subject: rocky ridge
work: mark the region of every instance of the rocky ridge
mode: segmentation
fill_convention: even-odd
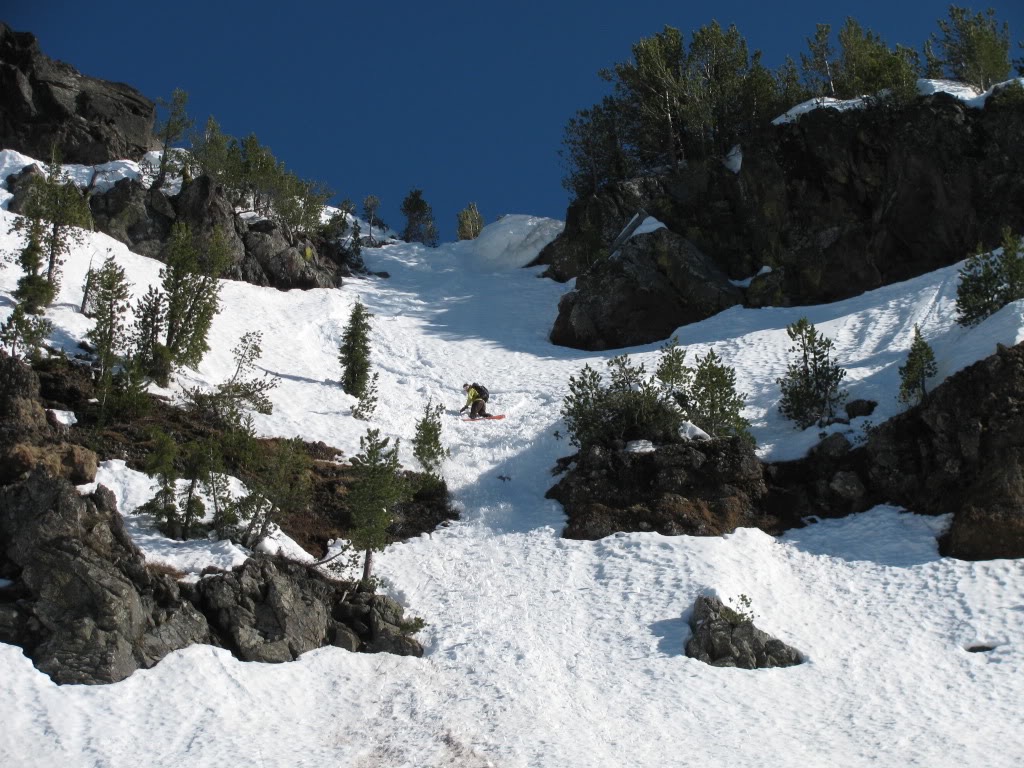
[[[825,304],[953,264],[981,247],[997,247],[1003,226],[1024,231],[1024,90],[1015,85],[991,96],[981,110],[941,92],[901,107],[880,103],[853,111],[816,110],[743,141],[741,169],[735,173],[715,157],[692,161],[675,175],[654,175],[612,184],[597,194],[570,204],[563,233],[537,257],[547,276],[562,281],[578,277],[576,288],[564,297],[550,336],[555,343],[591,351],[653,342],[680,325],[703,319],[736,302],[752,307]],[[610,257],[611,245],[639,210],[662,222],[668,230],[631,238],[618,256]],[[610,305],[624,321],[611,323],[601,309]]]

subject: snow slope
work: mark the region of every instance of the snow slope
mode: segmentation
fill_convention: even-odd
[[[562,540],[562,508],[545,497],[555,460],[572,452],[558,412],[569,378],[587,363],[602,370],[611,355],[556,348],[546,340],[564,287],[523,268],[560,229],[561,222],[515,215],[488,226],[479,240],[430,249],[402,243],[364,252],[369,267],[392,277],[348,280],[342,289],[284,292],[227,281],[206,360],[177,385],[214,384],[230,375],[232,347],[247,330],[263,331],[263,368],[281,378],[271,416],[255,416],[260,433],[323,440],[353,455],[368,425],[402,439],[402,460],[411,467],[414,426],[428,400],[447,404],[442,437],[453,453],[444,470],[463,518],[447,528],[389,548],[376,562],[390,592],[426,621],[424,659],[361,655],[326,647],[284,666],[243,663],[214,647],[190,647],[116,685],[57,687],[13,647],[0,644],[0,765],[7,766],[589,766],[1016,766],[1024,762],[1024,564],[1018,561],[964,562],[939,557],[934,539],[949,517],[925,518],[886,506],[843,520],[824,521],[777,539],[748,528],[718,539],[622,533],[594,543]],[[837,360],[847,368],[850,396],[879,400],[875,424],[897,412],[898,375],[917,323],[935,351],[942,378],[1024,336],[1024,303],[1018,301],[970,332],[954,322],[956,266],[828,306],[728,311],[677,332],[690,360],[712,347],[733,367],[764,459],[799,457],[820,438],[817,430],[797,431],[777,413],[777,379],[788,363],[786,325],[805,315],[836,342]],[[784,670],[717,669],[684,657],[687,610],[700,593],[750,597],[759,625],[805,653],[808,663]],[[68,258],[61,293],[49,312],[56,343],[72,350],[91,322],[75,312],[90,257],[114,253],[140,294],[157,279],[159,265],[96,233]],[[373,313],[372,348],[381,404],[369,425],[350,416],[354,401],[338,387],[337,344],[357,298]],[[129,516],[130,530],[147,555],[195,575],[207,564],[237,564],[247,553],[225,542],[168,542],[141,516]],[[114,460],[105,463],[97,480],[114,489],[125,515],[147,498],[151,481]],[[505,420],[468,425],[457,420],[463,380],[485,382]],[[17,271],[0,269],[0,322],[10,313]],[[13,215],[0,210],[0,250],[13,251],[20,241],[7,233]],[[623,350],[652,368],[660,343]],[[856,440],[866,425],[857,419],[845,429]],[[967,652],[978,643],[995,647],[988,653]]]

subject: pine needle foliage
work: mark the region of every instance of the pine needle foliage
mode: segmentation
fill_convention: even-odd
[[[83,230],[92,228],[92,217],[88,202],[64,171],[55,155],[48,165],[45,174],[33,176],[28,183],[28,193],[22,216],[15,218],[9,231],[25,231],[27,236],[26,247],[32,254],[23,253],[19,260],[26,275],[32,278],[25,287],[19,285],[19,289],[30,292],[32,299],[27,309],[49,304],[59,289],[61,268],[72,247],[83,242]],[[50,289],[49,300],[43,301],[46,297],[36,284],[39,275],[43,275]]]
[[[749,422],[740,415],[746,403],[746,396],[736,392],[736,371],[723,363],[714,350],[709,350],[704,357],[697,357],[686,414],[686,418],[712,436],[737,436],[753,442],[749,429]]]
[[[370,383],[370,320],[373,316],[358,299],[351,311],[348,322],[343,331],[342,340],[339,350],[339,361],[342,367],[342,388],[347,394],[360,398],[365,394]]]
[[[423,416],[417,421],[413,441],[413,455],[427,474],[435,480],[440,480],[442,462],[450,456],[450,451],[442,445],[441,439],[442,427],[441,416],[444,411],[443,403],[435,405],[429,400],[424,409]]]
[[[789,352],[796,358],[789,364],[786,375],[777,380],[782,392],[779,409],[784,416],[796,422],[798,428],[803,429],[833,417],[837,409],[847,397],[847,393],[838,387],[847,373],[830,358],[835,345],[832,340],[818,332],[814,325],[804,317],[786,328],[790,339],[794,342]]]
[[[1009,303],[1024,298],[1024,249],[1021,237],[1015,234],[1008,228],[1003,228],[1001,249],[984,253],[980,247],[974,255],[968,258],[959,273],[956,304],[958,324],[969,327],[976,325]]]
[[[53,330],[53,324],[46,319],[27,313],[23,303],[18,303],[12,312],[0,327],[0,345],[6,353],[13,357],[34,359],[37,355],[37,351]]]
[[[311,460],[303,442],[298,437],[287,440],[281,440],[265,445],[259,460],[259,468],[250,481],[251,498],[239,500],[249,518],[249,524],[242,538],[242,543],[253,548],[264,540],[283,519],[308,509],[312,497]]]
[[[108,256],[101,267],[94,273],[93,308],[94,326],[85,334],[95,348],[99,366],[99,390],[101,410],[105,410],[108,398],[113,386],[115,365],[121,360],[128,344],[128,333],[126,325],[126,316],[131,285],[127,280],[124,268],[117,264],[112,256]]]
[[[185,395],[192,410],[200,417],[222,427],[233,430],[240,429],[247,411],[268,415],[273,412],[273,405],[268,394],[280,383],[278,378],[266,374],[259,376],[255,374],[256,364],[262,353],[262,331],[250,331],[243,335],[233,351],[235,369],[228,380],[218,385],[211,391],[203,391],[197,388],[185,390]]]
[[[683,418],[670,390],[660,387],[655,376],[648,376],[643,365],[636,366],[623,354],[608,361],[609,374],[608,383],[604,382],[599,372],[587,365],[575,376],[569,376],[569,393],[563,401],[561,411],[571,443],[583,451],[593,446],[612,446],[624,441],[646,439],[658,442],[670,442],[677,437]]]
[[[166,305],[165,324],[165,345],[174,364],[196,367],[209,348],[207,339],[211,324],[220,307],[220,284],[218,278],[231,261],[224,234],[216,229],[206,243],[195,236],[187,224],[178,222],[172,229],[164,268],[160,272]]]
[[[368,421],[376,409],[378,400],[377,393],[377,383],[379,378],[379,374],[375,372],[371,377],[368,385],[355,406],[353,407],[352,414],[354,418],[364,421]]]
[[[381,550],[389,543],[388,530],[392,520],[391,507],[400,501],[408,499],[410,495],[408,486],[401,474],[398,456],[400,440],[396,439],[394,445],[390,444],[390,438],[382,438],[378,429],[368,429],[366,435],[360,437],[360,451],[351,461],[359,476],[348,498],[354,527],[349,536],[354,547],[364,552],[363,580],[368,582],[372,575],[372,552]]]
[[[971,9],[950,5],[948,19],[938,21],[939,33],[931,36],[932,48],[937,51],[936,56],[948,75],[973,85],[983,91],[988,89],[994,84],[1007,79],[1010,71],[1010,37],[1008,23],[999,24],[992,9],[971,15]]]
[[[469,240],[477,238],[481,232],[484,225],[483,218],[479,211],[475,202],[470,202],[467,207],[457,214],[457,235],[459,240]]]
[[[438,246],[438,234],[434,220],[431,206],[424,200],[422,190],[418,189],[412,189],[401,204],[401,214],[406,217],[406,225],[402,233],[402,239],[408,243],[418,242],[431,247]]]
[[[56,286],[47,280],[43,270],[44,266],[43,242],[46,222],[40,218],[34,219],[25,218],[17,220],[22,226],[26,241],[24,246],[19,253],[17,261],[23,272],[13,296],[22,304],[24,313],[35,315],[42,314],[45,309],[53,300],[56,294]]]
[[[921,402],[927,394],[926,383],[928,378],[934,376],[937,371],[937,367],[933,350],[921,334],[919,326],[915,323],[914,330],[914,336],[905,365],[899,368],[900,382],[899,401],[906,403],[914,403]]]

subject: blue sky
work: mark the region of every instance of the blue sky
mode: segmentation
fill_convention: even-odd
[[[725,0],[700,6],[662,0],[483,3],[453,2],[221,2],[150,4],[124,1],[33,0],[5,10],[2,19],[16,30],[35,33],[45,54],[66,61],[87,75],[129,83],[150,98],[167,97],[176,86],[190,93],[189,113],[202,123],[211,113],[232,136],[253,133],[299,176],[325,181],[341,199],[378,195],[387,224],[401,226],[400,203],[411,188],[420,188],[431,205],[443,239],[454,239],[457,212],[474,200],[488,223],[508,212],[564,218],[568,197],[559,182],[564,174],[558,156],[564,125],[576,110],[595,104],[609,87],[596,76],[599,69],[629,58],[631,44],[670,25],[689,33],[716,18],[723,26],[734,22],[752,49],[763,49],[766,64],[773,67],[804,50],[817,22],[839,26],[850,15],[891,43],[918,47],[947,15],[948,1],[830,3],[796,2],[768,4]],[[999,19],[1009,22],[1014,42],[1024,38],[1024,2],[999,0],[974,7],[995,7]]]

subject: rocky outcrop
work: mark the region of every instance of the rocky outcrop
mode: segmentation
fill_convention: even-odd
[[[756,627],[751,618],[724,605],[717,597],[702,596],[697,599],[691,613],[690,626],[692,634],[685,647],[686,655],[714,666],[752,669],[793,666],[802,663],[803,659],[798,651]]]
[[[218,231],[228,247],[231,262],[223,277],[282,289],[334,288],[341,285],[343,277],[365,272],[362,260],[349,254],[335,244],[319,237],[296,237],[275,221],[267,219],[246,220],[238,216],[223,190],[206,175],[185,182],[177,195],[169,196],[160,191],[145,188],[137,181],[130,179],[120,180],[111,190],[91,195],[90,204],[96,227],[128,246],[134,252],[164,261],[171,228],[175,222],[186,223],[202,242],[208,242]]]
[[[668,336],[680,325],[701,320],[742,301],[742,291],[731,284],[725,274],[690,242],[666,229],[660,229],[654,232],[632,236],[612,258],[600,261],[578,278],[575,289],[562,297],[557,318],[550,335],[552,343],[581,349],[596,350],[624,347]]]
[[[245,661],[282,662],[293,660],[304,652],[332,644],[349,650],[385,651],[402,655],[422,656],[423,648],[402,629],[404,608],[385,596],[355,591],[353,585],[331,581],[315,570],[294,562],[263,557],[248,559],[243,565],[228,573],[208,576],[196,585],[197,599],[214,632],[234,654]]]
[[[0,641],[20,646],[40,670],[59,683],[101,683],[122,680],[137,669],[151,667],[170,652],[198,642],[224,646],[245,661],[288,661],[309,650],[330,644],[354,651],[422,655],[423,649],[410,635],[417,623],[404,621],[402,606],[383,596],[359,591],[354,584],[334,581],[306,565],[257,556],[231,572],[211,574],[193,584],[178,583],[168,569],[149,565],[129,537],[112,493],[103,487],[84,497],[74,486],[95,480],[96,454],[63,439],[61,424],[51,425],[39,399],[40,380],[28,365],[0,353],[0,578],[11,584],[0,587]],[[74,402],[87,382],[78,381],[73,366],[63,375],[48,373],[47,392]]]
[[[940,545],[944,555],[971,560],[1024,557],[1024,342],[1011,348],[1000,347],[995,354],[951,376],[928,395],[924,402],[872,429],[865,442],[855,447],[843,433],[831,433],[800,460],[762,464],[750,447],[734,439],[661,445],[646,454],[597,446],[562,462],[568,470],[547,495],[563,503],[569,521],[563,535],[569,538],[599,538],[620,531],[656,531],[665,535],[720,535],[743,525],[774,533],[802,525],[805,517],[841,517],[887,503],[928,515],[952,514],[952,525]],[[869,411],[874,405],[867,401],[850,406],[857,414]]]
[[[599,194],[571,203],[566,214],[566,223],[563,233],[546,246],[530,266],[548,265],[542,276],[563,282],[579,275],[592,265],[607,257],[612,244],[638,211],[648,208],[653,201],[664,199],[667,194],[664,177],[648,176],[610,185]]]
[[[0,590],[0,641],[20,646],[39,669],[59,683],[104,683],[124,679],[138,669],[151,667],[169,653],[197,642],[222,646],[244,661],[285,662],[316,648],[331,644],[352,651],[423,655],[423,648],[409,633],[417,625],[405,622],[403,607],[385,596],[357,591],[355,584],[333,581],[305,565],[263,556],[251,558],[231,572],[211,574],[193,584],[178,583],[165,569],[149,567],[127,533],[111,492],[103,487],[84,497],[68,482],[38,470],[22,481],[0,488],[0,575],[13,584]]]
[[[147,569],[141,554],[128,537],[111,492],[102,488],[88,497],[81,496],[71,484],[37,470],[26,480],[0,489],[0,540],[5,543],[0,555],[0,574],[15,582],[14,600],[0,598],[0,641],[21,646],[41,671],[60,683],[91,683],[120,681],[139,668],[151,666],[168,653],[194,642],[210,642],[206,621],[180,594],[175,580]]]
[[[334,266],[320,258],[315,245],[310,239],[289,237],[284,229],[274,221],[264,219],[245,226],[242,238],[245,249],[245,260],[235,268],[238,275],[247,274],[257,279],[248,278],[248,282],[258,282],[260,274],[264,284],[281,287],[308,289],[313,288],[333,288],[341,285],[341,276]]]
[[[564,232],[541,253],[535,263],[550,265],[546,274],[560,281],[579,276],[576,298],[561,309],[555,328],[572,324],[567,317],[580,304],[601,302],[605,283],[583,279],[607,258],[610,244],[640,208],[645,210],[708,257],[729,279],[744,280],[768,265],[772,271],[754,278],[744,294],[748,306],[822,304],[954,264],[981,246],[998,246],[1002,226],[1024,230],[1024,145],[1018,140],[1024,131],[1024,99],[1009,91],[990,98],[984,109],[974,109],[943,93],[921,98],[901,109],[884,105],[843,112],[821,108],[744,141],[741,171],[735,174],[716,159],[694,161],[675,175],[621,182],[570,206]],[[664,327],[674,328],[702,314],[689,308],[666,306],[668,317],[657,317],[631,344],[665,339]],[[630,293],[619,287],[624,300],[615,304],[617,318],[644,317],[648,293],[638,289]],[[560,333],[557,342],[597,350],[603,342],[600,335]],[[651,240],[645,246],[652,254],[659,246]]]
[[[133,252],[153,258],[159,258],[178,214],[169,198],[158,190],[148,189],[135,179],[121,179],[107,192],[94,194],[90,198],[90,206],[96,229],[127,245]]]
[[[1010,348],[1000,347],[995,354],[955,374],[930,394],[923,404],[879,426],[867,441],[867,482],[875,497],[926,514],[953,513],[953,522],[942,551],[951,556],[969,560],[1024,556],[1024,343]]]
[[[855,448],[843,433],[833,433],[811,449],[805,457],[797,460],[765,463],[765,480],[768,490],[762,501],[765,511],[783,521],[786,527],[799,527],[804,517],[835,518],[866,510],[880,502],[869,488],[866,466],[866,456],[863,448]]]
[[[67,64],[50,59],[41,52],[33,34],[15,32],[0,21],[0,147],[14,149],[31,157],[49,159],[54,145],[58,149],[63,162],[92,165],[119,159],[137,159],[154,146],[152,136],[155,114],[154,103],[129,86],[84,76]]]
[[[96,454],[87,448],[64,441],[62,431],[55,428],[49,423],[39,395],[40,385],[38,377],[30,367],[19,360],[0,352],[0,484],[13,482],[38,468],[80,484],[94,480],[98,464]]]
[[[779,529],[779,520],[760,511],[759,502],[765,491],[761,464],[750,445],[737,437],[708,441],[661,445],[648,452],[634,452],[594,446],[576,457],[576,464],[546,495],[563,504],[568,520],[563,536],[578,539],[598,539],[618,531],[652,531],[667,535],[719,535],[743,527],[758,527],[773,533]]]

